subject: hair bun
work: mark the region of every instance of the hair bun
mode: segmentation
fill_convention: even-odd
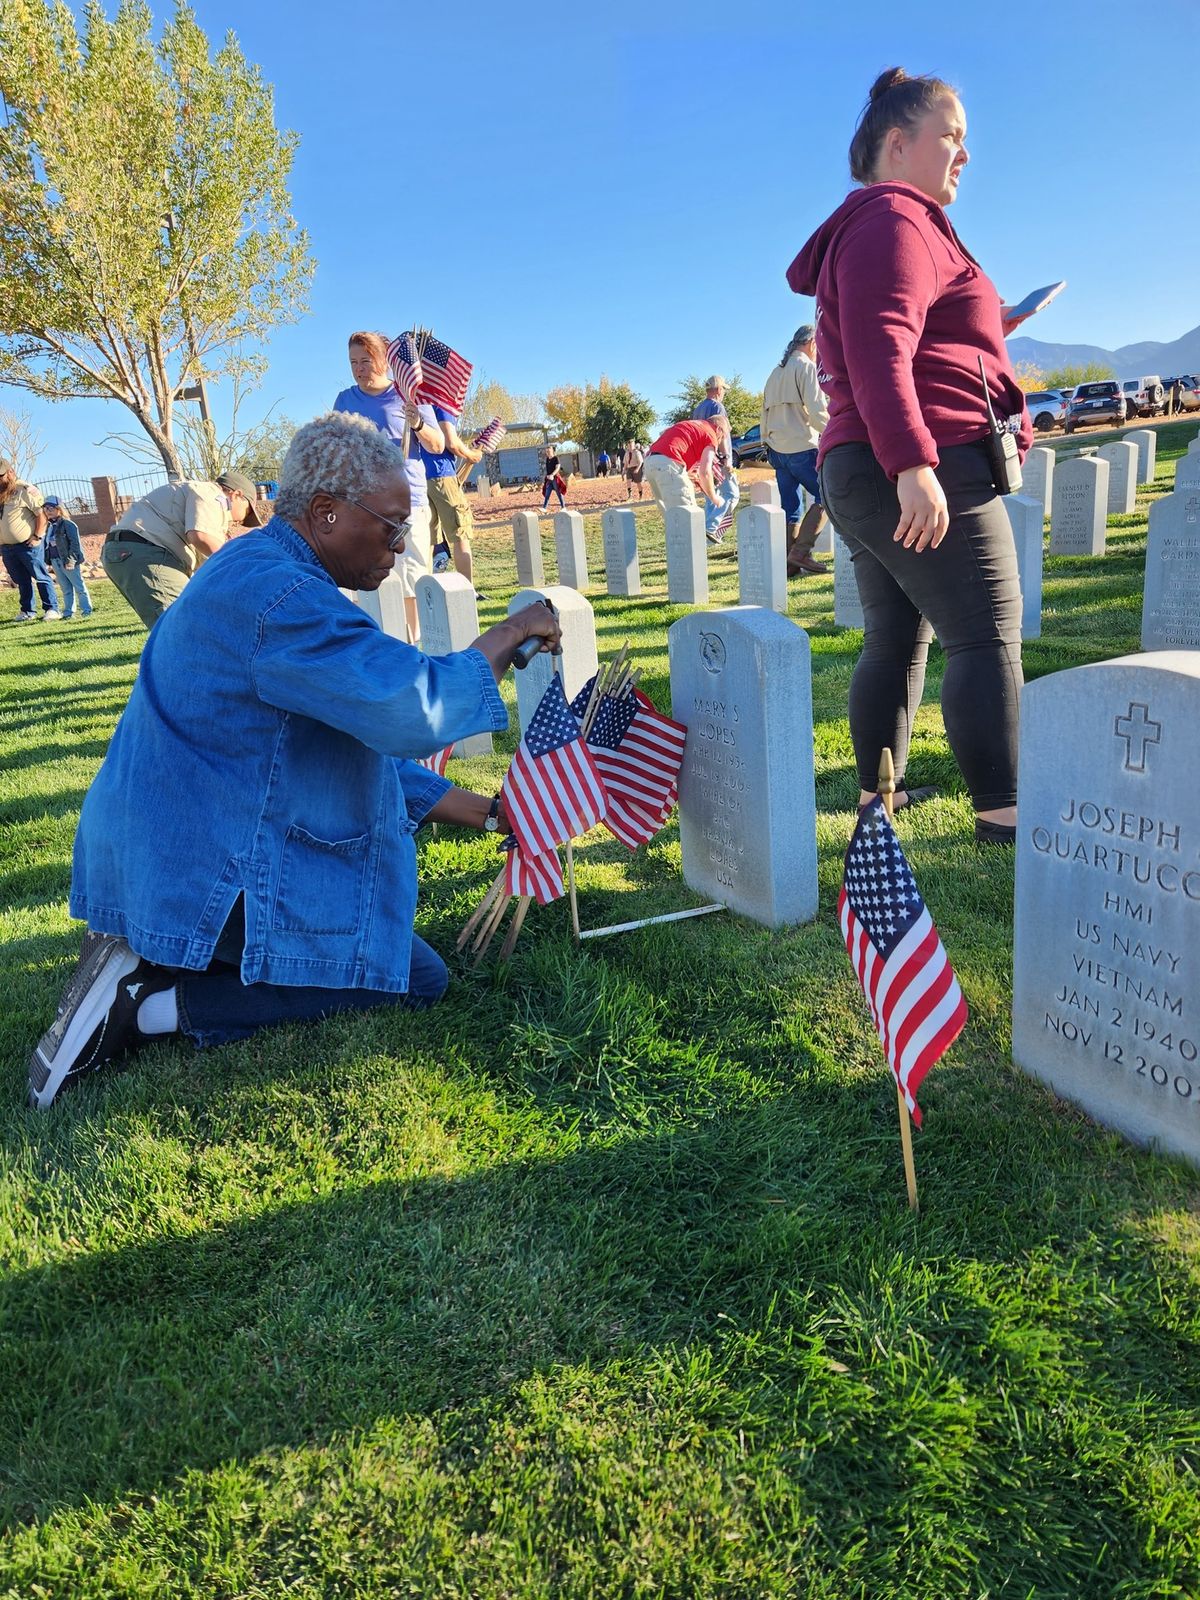
[[[870,102],[874,103],[889,91],[898,85],[906,81],[908,76],[903,68],[893,67],[880,74],[872,86],[870,93]]]

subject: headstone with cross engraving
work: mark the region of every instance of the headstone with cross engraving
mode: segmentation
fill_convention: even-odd
[[[1174,491],[1178,492],[1184,489],[1194,490],[1200,487],[1200,453],[1189,453],[1177,461],[1174,482]]]
[[[1109,463],[1095,456],[1080,456],[1057,462],[1054,471],[1052,498],[1050,555],[1055,556],[1104,555],[1109,481]]]
[[[668,633],[673,716],[688,727],[687,743],[679,781],[679,819],[683,874],[688,886],[765,926],[778,927],[813,919],[818,907],[810,651],[808,636],[791,621],[764,607],[738,607],[690,614],[672,625]]]
[[[749,500],[751,504],[777,508],[781,507],[780,495],[776,480],[772,478],[754,481],[749,487]]]
[[[1143,601],[1141,641],[1143,650],[1200,649],[1200,486],[1180,489],[1155,501],[1150,508]]]
[[[542,585],[515,593],[507,608],[509,616],[538,600],[548,599],[558,613],[562,639],[561,671],[568,700],[572,698],[597,669],[598,661],[595,622],[592,606],[578,591],[570,587]],[[519,727],[524,730],[535,711],[555,670],[554,657],[540,650],[525,669],[513,672],[517,702]]]
[[[1200,715],[1200,652],[1164,651],[1115,659],[1043,677],[1025,686],[1021,710],[1013,997],[1013,1057],[1016,1064],[1107,1126],[1200,1163],[1200,815],[1195,804],[1200,768],[1195,731]]]
[[[1157,435],[1154,429],[1139,429],[1127,433],[1122,436],[1124,440],[1135,445],[1138,453],[1137,483],[1142,484],[1152,483],[1155,476]]]
[[[589,587],[589,579],[583,517],[579,512],[563,509],[554,514],[554,532],[559,583],[582,591]]]
[[[641,592],[640,572],[637,542],[637,527],[635,513],[628,507],[610,507],[602,513],[602,531],[607,591],[609,595],[638,596]]]
[[[415,592],[416,606],[420,628],[420,648],[426,655],[437,656],[446,655],[470,648],[480,633],[475,591],[470,581],[456,572],[423,575],[417,580]],[[486,732],[470,736],[455,743],[454,757],[489,755],[493,752],[492,735]]]
[[[539,518],[535,512],[519,511],[513,515],[514,541],[518,584],[538,588],[544,585],[544,571]]]

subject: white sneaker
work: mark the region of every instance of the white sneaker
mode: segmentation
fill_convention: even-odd
[[[20,622],[24,622],[36,620],[36,613],[30,612],[20,611],[14,620]]]
[[[58,620],[62,620],[62,614],[56,609],[50,609],[43,612],[43,621]]]

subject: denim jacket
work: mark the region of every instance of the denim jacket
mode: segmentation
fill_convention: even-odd
[[[137,954],[163,966],[204,969],[238,896],[244,896],[246,936],[241,966],[242,981],[403,992],[407,988],[416,893],[415,827],[451,784],[414,761],[472,733],[506,728],[508,718],[486,658],[474,649],[435,658],[384,634],[370,616],[344,597],[305,541],[277,516],[263,528],[230,542],[201,567],[149,634],[133,692],[83,806],[75,843],[70,910],[94,930],[123,936]]]

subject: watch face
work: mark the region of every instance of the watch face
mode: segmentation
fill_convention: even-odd
[[[485,819],[484,826],[485,831],[498,831],[499,826],[498,817],[490,815]]]

